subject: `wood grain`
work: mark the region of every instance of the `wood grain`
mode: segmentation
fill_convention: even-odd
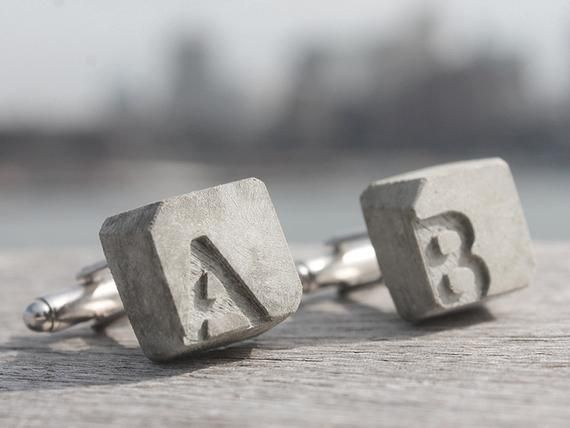
[[[296,316],[258,338],[193,359],[166,365],[153,364],[143,356],[126,321],[102,333],[96,333],[85,326],[55,335],[29,333],[21,322],[21,311],[31,298],[72,282],[72,274],[83,265],[97,259],[100,254],[87,250],[13,251],[0,254],[0,427],[103,426],[343,426],[570,426],[570,243],[537,244],[539,270],[531,288],[492,301],[486,306],[414,326],[399,319],[384,287],[361,291],[347,298],[338,298],[331,290],[306,298]]]

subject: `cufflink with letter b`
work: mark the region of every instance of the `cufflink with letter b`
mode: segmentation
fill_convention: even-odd
[[[361,196],[361,203],[371,241],[375,249],[384,280],[402,317],[415,321],[462,308],[526,286],[530,281],[535,265],[527,226],[509,166],[502,159],[485,159],[437,166],[382,180],[371,184]]]

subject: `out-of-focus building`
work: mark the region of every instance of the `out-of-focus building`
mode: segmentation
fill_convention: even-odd
[[[354,152],[417,151],[471,155],[532,154],[554,159],[567,159],[570,155],[570,92],[567,100],[559,104],[536,102],[528,87],[524,60],[512,52],[480,50],[473,52],[460,62],[451,62],[442,56],[433,39],[439,23],[427,12],[391,39],[370,40],[343,50],[324,44],[310,44],[301,52],[289,78],[290,83],[271,121],[260,126],[250,116],[253,100],[243,95],[237,79],[231,80],[231,70],[221,70],[215,59],[215,50],[206,37],[179,37],[174,40],[165,94],[159,99],[145,97],[123,84],[117,85],[106,116],[87,129],[64,129],[47,131],[40,128],[20,128],[0,130],[0,154],[4,160],[88,159],[100,161],[113,157],[142,157],[188,159],[215,159],[219,162],[236,162],[240,159],[287,151],[290,157],[349,150]]]

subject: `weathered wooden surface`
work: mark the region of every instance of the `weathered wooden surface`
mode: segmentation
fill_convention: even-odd
[[[346,300],[337,299],[331,291],[309,297],[289,321],[255,339],[191,360],[160,366],[144,358],[127,323],[109,329],[107,334],[97,334],[85,327],[52,336],[28,332],[20,320],[21,311],[31,298],[70,282],[73,271],[99,254],[92,251],[18,251],[0,253],[0,427],[121,425],[128,426],[202,426],[206,425],[273,426],[517,426],[570,426],[570,244],[542,244],[537,247],[539,271],[531,288],[496,300],[484,307],[414,326],[399,319],[385,289],[362,291]]]

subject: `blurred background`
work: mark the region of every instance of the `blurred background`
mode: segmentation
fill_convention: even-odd
[[[98,229],[106,216],[160,199],[244,177],[258,176],[267,182],[289,241],[313,242],[364,229],[358,196],[370,181],[431,164],[469,158],[501,156],[511,163],[534,239],[570,239],[570,4],[566,0],[534,1],[530,0],[396,1],[353,0],[349,2],[270,0],[174,0],[150,1],[7,0],[0,7],[0,247],[98,246]]]

